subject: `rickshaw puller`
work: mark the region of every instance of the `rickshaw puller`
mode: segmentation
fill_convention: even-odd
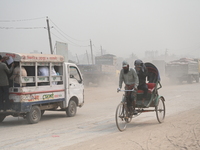
[[[134,92],[130,91],[125,93],[126,96],[124,96],[130,100],[127,101],[127,105],[131,107],[132,105],[134,110],[133,113],[133,114],[137,114],[137,111],[135,109],[136,97],[135,99],[136,95],[137,87],[139,83],[138,78],[138,76],[134,68],[129,68],[129,64],[125,61],[123,61],[122,64],[122,68],[120,72],[119,81],[119,87],[121,90],[123,81],[125,85],[125,90],[130,90],[135,89],[135,91]]]

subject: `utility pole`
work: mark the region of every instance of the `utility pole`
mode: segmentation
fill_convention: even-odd
[[[102,45],[101,48],[101,57],[103,54]]]
[[[134,61],[133,58],[134,60],[133,56],[133,52],[132,54],[132,66],[134,66]]]
[[[165,62],[167,59],[168,53],[168,49],[166,49],[165,52]]]
[[[91,52],[91,56],[92,64],[94,64],[93,59],[93,54],[92,47],[92,43],[90,39],[90,44]]]
[[[76,55],[78,64],[79,64],[79,60],[77,54]]]
[[[52,55],[53,53],[52,44],[50,30],[48,17],[46,17],[47,25],[47,27],[49,39],[50,49]]]
[[[87,50],[86,51],[87,59],[89,65],[89,58]]]

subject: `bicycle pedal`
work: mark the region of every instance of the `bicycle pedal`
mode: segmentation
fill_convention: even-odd
[[[125,117],[125,121],[127,118],[127,120],[131,117]]]
[[[124,116],[119,116],[119,118],[124,118]]]

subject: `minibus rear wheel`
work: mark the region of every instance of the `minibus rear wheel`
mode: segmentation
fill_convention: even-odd
[[[38,123],[40,121],[41,117],[41,111],[39,107],[37,106],[33,106],[30,111],[30,112],[27,113],[26,118],[28,122],[28,123],[33,124]]]

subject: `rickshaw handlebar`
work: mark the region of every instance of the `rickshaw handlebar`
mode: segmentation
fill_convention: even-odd
[[[117,88],[117,92],[126,92],[130,91],[131,92],[135,91],[135,89],[129,90],[123,90],[119,88]]]

